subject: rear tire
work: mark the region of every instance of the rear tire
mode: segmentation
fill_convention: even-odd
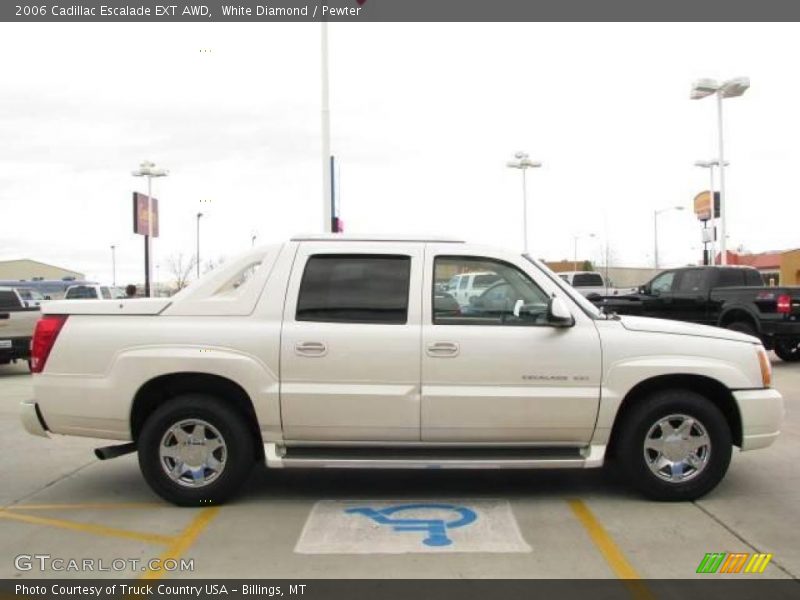
[[[779,340],[775,342],[774,353],[782,360],[788,362],[795,362],[800,361],[800,340]]]
[[[620,467],[628,483],[650,498],[661,501],[684,501],[697,499],[709,492],[722,480],[729,466],[732,450],[732,437],[727,421],[719,409],[705,397],[690,390],[663,390],[639,400],[618,425],[616,451]]]
[[[238,411],[216,398],[198,394],[186,394],[172,399],[158,408],[146,419],[137,443],[140,468],[146,481],[157,494],[166,500],[180,506],[205,506],[223,503],[234,495],[246,480],[254,462],[255,442],[245,419]]]
[[[754,325],[747,321],[735,321],[726,325],[726,329],[742,333],[756,337],[759,337],[756,329]]]

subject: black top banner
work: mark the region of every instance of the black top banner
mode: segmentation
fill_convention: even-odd
[[[326,21],[337,22],[556,22],[584,21],[607,22],[667,21],[686,22],[800,21],[800,2],[793,0],[468,0],[240,0],[231,1],[209,0],[202,2],[159,0],[122,0],[1,0],[0,5],[0,21],[41,22],[282,22]]]

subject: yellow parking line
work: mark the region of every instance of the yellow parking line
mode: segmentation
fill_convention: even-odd
[[[167,560],[177,560],[190,548],[197,538],[209,524],[217,515],[219,511],[219,507],[209,507],[200,511],[188,526],[183,531],[183,532],[174,538],[171,544],[167,549],[159,558],[162,564]],[[161,569],[150,569],[142,575],[141,579],[160,579],[166,572]]]
[[[623,579],[633,597],[639,600],[650,600],[654,597],[641,580],[639,575],[599,521],[584,502],[577,499],[569,500],[570,507],[606,561],[618,578]]]
[[[81,523],[59,519],[29,515],[0,510],[0,518],[65,529],[103,536],[128,539],[150,543],[164,545],[173,543],[176,538],[157,534],[143,533],[121,529],[87,523]]]
[[[23,510],[79,510],[83,509],[94,510],[137,509],[165,507],[163,503],[152,502],[144,503],[88,503],[66,504],[38,504],[16,505],[6,507],[1,510],[12,510],[16,511]]]

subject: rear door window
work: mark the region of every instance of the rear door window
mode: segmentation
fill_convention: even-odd
[[[300,286],[296,317],[296,321],[387,324],[403,324],[407,323],[411,260],[409,256],[391,255],[316,255],[308,259]]]
[[[681,272],[674,290],[679,293],[695,293],[704,290],[706,286],[706,278],[704,270],[700,269],[691,269]]]
[[[724,269],[720,271],[718,280],[717,287],[732,287],[744,285],[744,270],[740,269]]]

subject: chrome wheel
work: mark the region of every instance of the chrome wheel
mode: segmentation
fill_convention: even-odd
[[[645,461],[652,473],[662,480],[672,483],[681,483],[692,479],[701,473],[708,465],[711,453],[711,440],[703,424],[695,418],[684,414],[673,414],[659,420],[649,429],[644,441],[644,455]]]
[[[159,446],[159,458],[162,467],[171,480],[183,486],[196,488],[205,486],[217,479],[224,470],[227,457],[227,447],[224,439],[218,430],[208,422],[196,419],[186,419],[176,423],[169,428],[164,435]]]

